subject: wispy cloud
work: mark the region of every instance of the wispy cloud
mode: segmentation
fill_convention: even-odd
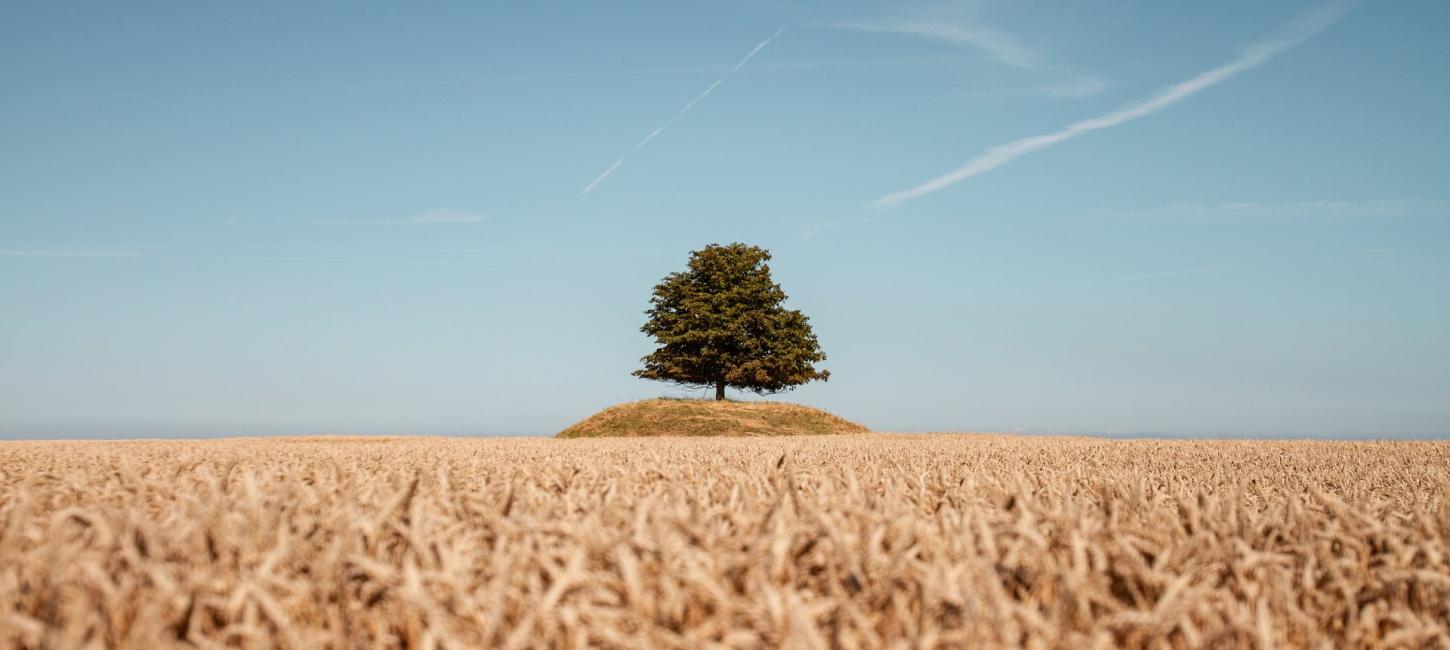
[[[1450,202],[1439,200],[1410,199],[1353,201],[1327,200],[1275,202],[1245,201],[1210,203],[1174,203],[1155,208],[1119,212],[1125,214],[1195,220],[1330,218],[1403,217],[1431,215],[1450,216]]]
[[[1042,86],[1042,92],[1053,97],[1074,99],[1096,95],[1106,90],[1110,84],[1105,80],[1090,74],[1083,74],[1066,80]]]
[[[351,220],[347,219],[325,220],[313,222],[320,225],[361,226],[375,225],[390,226],[476,223],[485,219],[482,215],[466,212],[450,210],[429,210],[412,216],[394,219]]]
[[[908,19],[869,22],[837,23],[831,26],[846,30],[914,35],[948,42],[977,49],[999,63],[1025,69],[1035,69],[1041,65],[1040,57],[1011,34],[970,21],[949,21],[938,19]]]
[[[1405,250],[1407,247],[1381,247],[1374,248],[1354,250],[1240,263],[1179,268],[1091,279],[1078,280],[1053,286],[1071,286],[1109,284],[1157,279],[1177,276],[1192,275],[1280,266],[1323,260],[1363,256]]]
[[[1055,132],[1015,140],[992,148],[953,171],[911,188],[881,196],[871,206],[882,208],[895,206],[945,188],[998,167],[1026,154],[1043,149],[1090,132],[1112,127],[1153,114],[1261,64],[1310,38],[1338,20],[1348,11],[1351,3],[1336,1],[1316,8],[1299,16],[1275,37],[1243,48],[1236,59],[1162,90],[1147,99],[1110,113],[1077,122]]]
[[[152,98],[200,95],[245,95],[278,91],[326,93],[338,91],[452,88],[501,85],[541,81],[581,79],[603,79],[705,73],[723,73],[731,70],[735,64],[723,63],[707,65],[673,65],[601,68],[503,73],[465,77],[347,82],[283,82],[219,85],[199,84],[137,89],[106,93],[68,89],[55,92],[20,96],[18,100],[56,100],[73,101],[97,98]],[[823,59],[753,63],[752,71],[792,72],[843,67],[940,65],[959,64],[967,61],[966,57],[932,56],[902,56],[892,57]]]
[[[121,260],[148,260],[214,262],[322,263],[358,263],[442,266],[491,267],[513,267],[526,265],[515,263],[394,258],[310,257],[255,256],[239,255],[198,255],[154,253],[127,251],[86,250],[0,250],[0,258],[55,258]]]
[[[832,23],[829,27],[854,31],[912,35],[946,42],[976,50],[998,63],[1023,70],[1056,75],[1070,74],[1058,66],[1044,61],[1044,57],[1026,45],[1015,35],[983,24],[974,18],[951,18],[937,15],[924,20],[920,17],[860,22]],[[1051,83],[1037,85],[1034,90],[1050,97],[1071,99],[1087,97],[1103,93],[1110,85],[1108,81],[1090,73],[1082,72]]]
[[[637,152],[652,140],[678,121],[681,117],[718,87],[742,68],[759,52],[784,31],[783,27],[758,44],[727,72],[679,110],[667,121],[644,137],[630,152]],[[621,157],[600,174],[583,189],[582,194],[588,195],[593,189],[607,178],[625,162],[625,158]]]

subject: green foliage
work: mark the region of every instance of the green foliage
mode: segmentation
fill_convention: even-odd
[[[644,366],[633,375],[690,387],[717,387],[716,399],[723,399],[725,386],[765,394],[784,391],[813,380],[827,381],[830,372],[816,369],[814,365],[826,359],[805,315],[782,306],[787,296],[770,276],[768,250],[735,242],[726,246],[713,244],[691,254],[687,271],[669,274],[654,288],[647,320],[641,331],[657,340],[658,349],[641,360]]]

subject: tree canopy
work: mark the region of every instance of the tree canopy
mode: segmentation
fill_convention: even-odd
[[[826,359],[805,314],[782,306],[787,296],[770,275],[770,253],[762,248],[739,243],[725,245],[712,244],[692,253],[686,271],[671,273],[654,287],[648,319],[640,331],[654,338],[660,347],[642,359],[643,368],[632,373],[641,378],[665,381],[688,387],[716,387],[716,399],[724,399],[726,386],[762,394],[781,392],[814,380],[827,381],[830,372],[814,367]]]

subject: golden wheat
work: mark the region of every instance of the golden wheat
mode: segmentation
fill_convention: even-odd
[[[0,444],[0,647],[803,647],[1450,647],[1450,500],[1450,443],[1134,441],[959,435],[853,435],[770,439],[278,439],[154,442],[20,442]]]

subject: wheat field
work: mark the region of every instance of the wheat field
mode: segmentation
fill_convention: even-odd
[[[1450,647],[1450,444],[1426,442],[1111,441],[1087,438],[874,434],[801,438],[617,439],[314,438],[181,441],[0,443],[0,648],[663,647],[1041,647]]]

